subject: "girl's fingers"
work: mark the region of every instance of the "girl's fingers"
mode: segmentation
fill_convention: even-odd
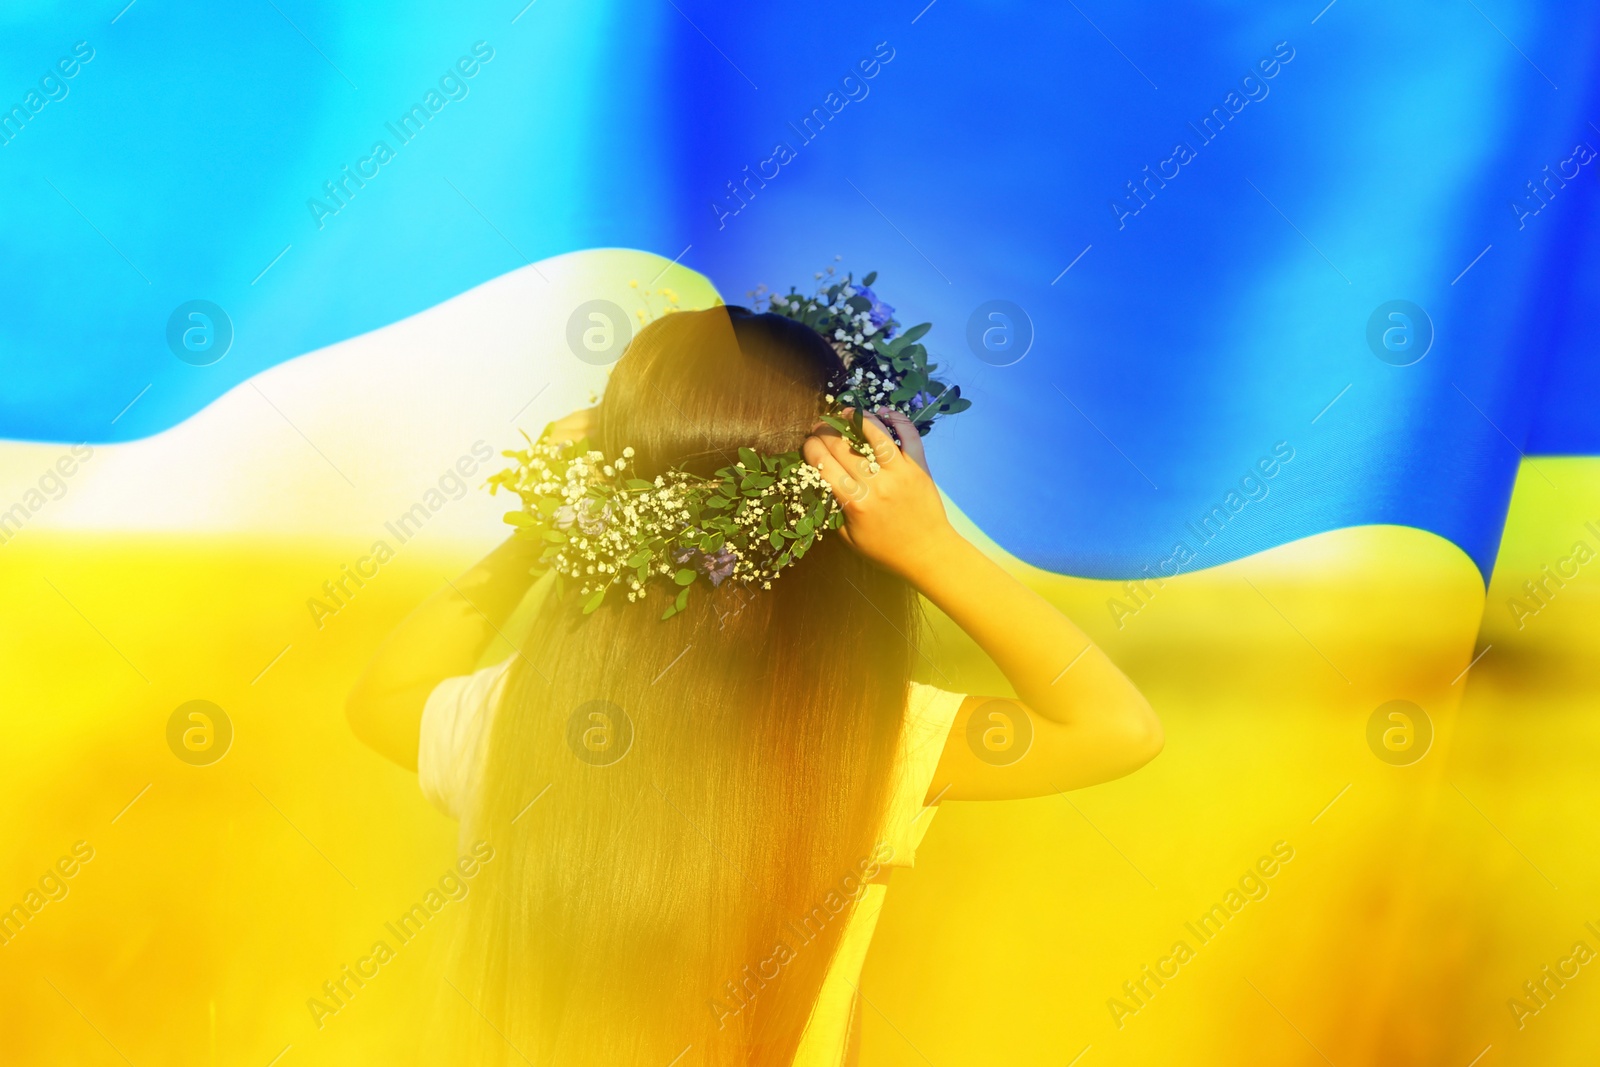
[[[878,418],[871,414],[864,414],[862,422],[864,435],[868,444],[871,445],[875,456],[880,465],[886,466],[899,458],[900,451],[886,427]]]
[[[571,417],[570,416],[548,423],[540,438],[556,443],[566,442],[576,440],[581,434],[577,433],[571,421]]]
[[[835,453],[830,440],[820,436],[809,436],[802,445],[802,452],[807,462],[818,468],[839,503],[845,505],[858,501],[866,495],[865,486],[851,475]]]
[[[569,442],[578,440],[589,435],[593,428],[594,415],[599,407],[578,410],[548,424],[540,436],[541,441],[547,439],[553,442]]]
[[[842,436],[829,426],[815,432],[815,436],[821,441],[843,470],[860,480],[871,476],[871,472],[864,457]]]
[[[925,471],[929,470],[921,436],[910,417],[901,412],[888,408],[879,408],[877,415],[892,427],[904,453],[915,461]]]

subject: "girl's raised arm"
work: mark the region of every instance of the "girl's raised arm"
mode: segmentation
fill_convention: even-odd
[[[945,747],[928,799],[991,800],[1038,796],[1110,780],[1135,770],[1159,753],[1164,739],[1160,722],[1140,691],[1072,621],[967,541],[951,525],[927,468],[917,431],[905,416],[882,410],[906,447],[900,449],[878,421],[868,418],[863,425],[880,467],[875,473],[833,430],[820,431],[805,442],[806,459],[820,465],[847,517],[841,534],[858,552],[905,578],[964,629],[999,666],[1017,692],[1017,699],[971,696],[964,702]],[[1024,756],[1008,764],[967,743],[969,721],[975,714],[985,721],[978,731],[1031,729],[1032,743]]]
[[[513,535],[464,573],[435,592],[386,637],[346,700],[346,715],[356,736],[382,755],[410,769],[416,769],[422,712],[429,694],[445,678],[472,673],[484,651],[535,581],[530,572],[540,546]]]
[[[429,694],[444,679],[473,672],[484,650],[523,599],[536,578],[531,572],[540,550],[536,543],[513,536],[452,582],[448,582],[419,606],[385,639],[346,700],[346,715],[356,736],[384,756],[408,768],[416,769],[422,712]],[[577,440],[591,433],[595,408],[575,412],[545,427],[540,440]]]

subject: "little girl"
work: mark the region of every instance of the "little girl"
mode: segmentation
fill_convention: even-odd
[[[919,436],[939,398],[926,391],[861,418],[840,404],[888,397],[922,357],[869,292],[847,283],[817,297],[775,302],[763,313],[730,306],[668,315],[643,328],[614,369],[600,406],[554,423],[503,484],[523,494],[522,530],[423,603],[388,637],[347,701],[353,730],[380,753],[417,772],[424,795],[462,823],[463,841],[490,855],[471,886],[442,995],[457,1025],[439,1031],[439,1062],[628,1065],[836,1065],[855,1062],[863,999],[856,986],[893,869],[908,866],[941,801],[1025,799],[1102,782],[1132,772],[1161,750],[1162,728],[1140,692],[1072,622],[960,536],[948,521]],[[1004,671],[1016,698],[960,694],[918,682],[919,594],[959,624]],[[475,671],[529,592],[540,600],[509,658]]]

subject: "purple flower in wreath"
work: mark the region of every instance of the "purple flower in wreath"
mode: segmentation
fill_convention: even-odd
[[[885,325],[889,322],[895,311],[893,307],[881,301],[869,287],[862,286],[856,292],[870,303],[869,316],[871,323],[883,331],[883,335],[886,339],[892,336],[892,328],[884,329]]]
[[[672,560],[680,566],[687,566],[706,575],[715,588],[730,576],[739,557],[731,548],[724,546],[711,553],[706,553],[694,546],[680,546],[672,551]]]
[[[554,512],[554,524],[557,529],[562,530],[570,529],[576,521],[576,510],[570,505],[562,505]]]
[[[915,394],[910,401],[910,414],[916,415],[936,402],[938,398],[935,394],[926,391],[922,391]]]
[[[703,555],[702,566],[713,586],[719,586],[723,580],[731,576],[738,558],[737,554],[726,545],[710,554]]]

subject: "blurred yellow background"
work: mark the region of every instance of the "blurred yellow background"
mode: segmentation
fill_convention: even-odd
[[[1581,540],[1600,547],[1584,522],[1600,518],[1600,460],[1536,459],[1522,470],[1490,592],[1460,550],[1428,533],[1390,526],[1335,531],[1170,582],[1118,630],[1105,603],[1123,586],[1016,569],[1082,622],[1148,693],[1167,725],[1167,751],[1134,777],[1064,796],[1005,804],[946,804],[911,871],[897,874],[865,975],[865,1064],[1208,1064],[1577,1063],[1596,1046],[1600,977],[1585,966],[1520,1023],[1508,1004],[1581,942],[1600,950],[1600,870],[1588,829],[1600,805],[1596,582],[1585,567],[1536,614],[1517,619],[1506,601]],[[5,545],[0,594],[9,621],[0,657],[11,705],[0,795],[9,822],[0,856],[0,907],[24,903],[43,880],[53,893],[0,948],[0,1041],[7,1064],[299,1064],[408,1063],[441,985],[436,960],[455,919],[449,906],[320,1028],[306,1005],[432,888],[454,859],[455,827],[423,802],[413,777],[359,746],[343,723],[341,698],[387,628],[472,556],[460,543],[403,551],[319,630],[304,603],[352,555],[350,541],[78,534],[37,529]],[[235,736],[221,761],[193,767],[168,748],[168,721],[181,704],[199,698],[223,708]],[[1421,706],[1434,728],[1430,749],[1409,767],[1380,761],[1366,738],[1373,710],[1395,698]],[[930,658],[954,686],[998,691],[1003,684],[960,635],[932,619]],[[1188,929],[1282,841],[1292,853],[1208,943]],[[1142,1003],[1127,991],[1182,940],[1194,952],[1160,988],[1146,979]],[[68,878],[49,879],[79,841],[94,851]]]

